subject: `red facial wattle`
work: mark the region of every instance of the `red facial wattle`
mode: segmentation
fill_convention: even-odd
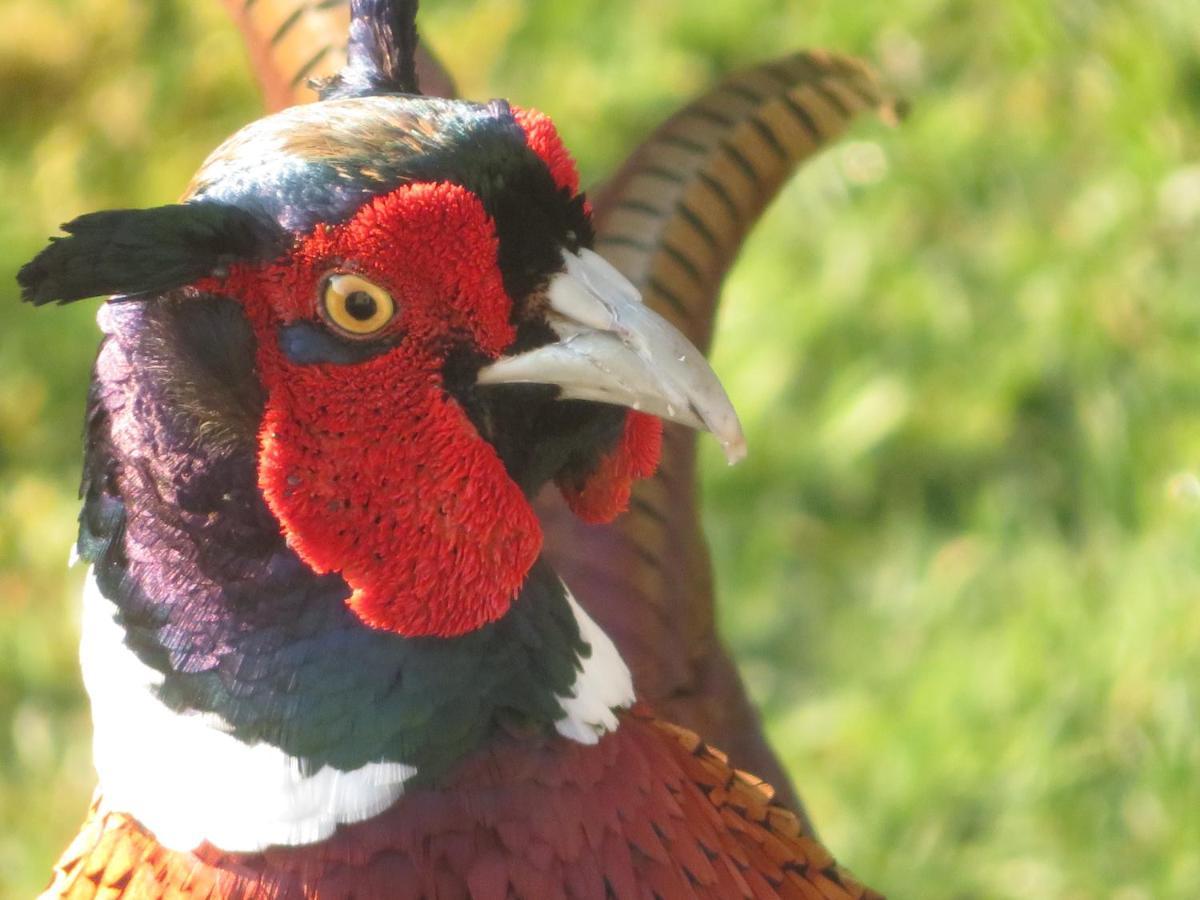
[[[347,603],[366,624],[410,636],[456,636],[503,617],[541,549],[541,529],[529,503],[490,443],[481,436],[442,380],[448,353],[463,346],[482,359],[496,359],[515,343],[514,299],[507,295],[499,265],[496,227],[479,198],[461,186],[442,182],[410,184],[373,199],[342,224],[319,226],[281,260],[264,267],[241,266],[208,287],[240,298],[258,338],[258,369],[267,394],[260,432],[259,485],[294,550],[318,573],[340,573],[352,591]],[[319,307],[322,285],[331,272],[359,274],[389,293],[398,311],[372,340],[379,351],[354,363],[297,361],[280,347],[279,332],[298,323],[325,328]],[[598,448],[598,464],[580,481],[559,480],[570,507],[589,522],[609,521],[627,506],[633,479],[650,475],[658,463],[661,427],[656,418],[630,412],[621,438],[611,449]],[[532,111],[517,111],[531,147],[544,161],[558,186],[571,197],[578,191],[578,173],[547,117]]]
[[[496,265],[496,236],[481,203],[463,188],[444,183],[408,185],[370,202],[345,224],[316,229],[282,262],[262,269],[235,269],[220,287],[240,297],[259,340],[258,367],[268,395],[260,433],[259,482],[265,497],[296,552],[318,572],[338,572],[353,591],[348,603],[367,624],[407,635],[458,636],[504,615],[541,547],[541,532],[532,509],[492,448],[443,388],[441,370],[450,341],[465,341],[485,356],[495,357],[515,339],[506,297]],[[398,312],[384,336],[396,342],[383,353],[357,364],[296,364],[279,349],[278,329],[296,321],[320,321],[316,306],[322,281],[330,269],[362,273],[392,293]]]
[[[653,475],[660,461],[662,434],[662,422],[658,418],[634,411],[628,411],[621,437],[613,448],[601,456],[594,470],[579,481],[569,476],[560,476],[556,482],[571,511],[584,521],[593,524],[608,523],[628,508],[633,481]]]

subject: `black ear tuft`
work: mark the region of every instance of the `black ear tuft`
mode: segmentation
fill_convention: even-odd
[[[351,0],[351,17],[347,63],[340,73],[327,81],[319,90],[322,99],[389,93],[419,93],[416,69],[417,30],[415,22],[419,0]]]
[[[285,249],[287,234],[275,221],[239,207],[208,200],[143,209],[102,211],[81,216],[61,227],[70,237],[51,238],[51,243],[17,273],[23,299],[38,306],[52,301],[65,303],[89,297],[114,294],[132,295],[171,290],[215,274],[234,262],[271,259]]]

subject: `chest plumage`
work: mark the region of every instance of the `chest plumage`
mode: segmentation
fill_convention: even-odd
[[[418,898],[577,898],[636,897],[857,898],[874,896],[837,867],[827,850],[803,832],[795,815],[773,804],[768,786],[730,767],[722,754],[706,746],[696,735],[657,721],[643,708],[622,714],[621,727],[592,746],[515,734],[502,735],[465,763],[440,790],[416,790],[385,813],[315,845],[234,856],[207,845],[188,855],[164,849],[138,824],[98,802],[80,836],[61,861],[50,896],[102,896],[115,889],[123,896],[160,896],[166,884],[179,887],[172,896],[253,898],[355,897]]]

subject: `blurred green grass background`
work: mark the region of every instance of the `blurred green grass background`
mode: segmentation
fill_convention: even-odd
[[[427,0],[423,29],[472,97],[503,95],[552,113],[593,182],[666,113],[729,69],[809,45],[863,54],[914,104],[910,118],[895,132],[866,123],[792,182],[754,235],[728,285],[714,356],[747,425],[751,458],[731,471],[705,446],[706,521],[715,544],[723,623],[779,747],[829,844],[863,879],[900,897],[1157,899],[1200,896],[1200,312],[1200,5],[1194,0],[923,0],[556,3],[545,0]],[[91,783],[87,714],[76,665],[78,572],[63,566],[73,537],[81,410],[96,335],[93,304],[35,311],[18,304],[12,274],[64,220],[94,208],[171,202],[210,148],[257,113],[259,103],[238,39],[215,0],[1,0],[0,5],[0,818],[0,896],[30,897],[82,817]]]

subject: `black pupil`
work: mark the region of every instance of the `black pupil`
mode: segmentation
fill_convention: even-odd
[[[347,313],[356,320],[362,322],[368,321],[376,314],[377,306],[375,299],[368,293],[364,291],[355,291],[346,296],[345,307]]]

